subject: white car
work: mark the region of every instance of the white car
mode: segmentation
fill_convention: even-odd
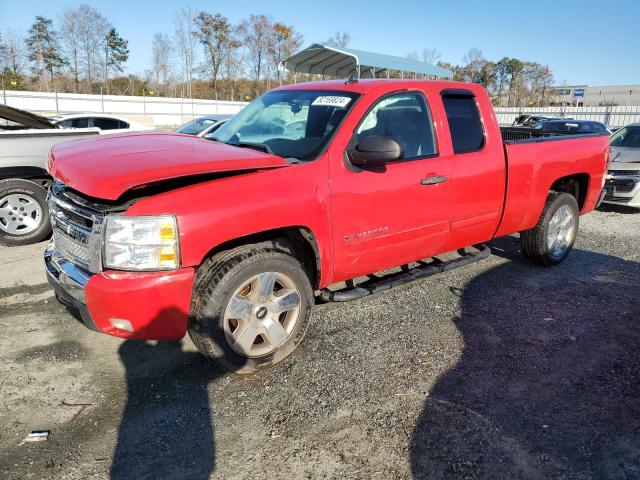
[[[109,131],[109,133],[114,133],[134,131],[147,131],[155,129],[146,125],[137,123],[121,117],[107,114],[93,113],[76,113],[74,114],[66,114],[56,115],[48,118],[53,123],[59,125],[63,128],[89,128],[94,127],[104,131]]]
[[[636,123],[618,130],[611,138],[611,160],[604,188],[605,190],[604,203],[640,207],[640,123]]]

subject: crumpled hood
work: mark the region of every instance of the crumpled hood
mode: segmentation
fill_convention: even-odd
[[[51,176],[85,195],[106,200],[116,200],[124,193],[133,188],[175,178],[223,172],[229,172],[286,167],[290,165],[280,157],[250,149],[235,147],[196,137],[177,134],[149,133],[124,133],[78,140],[55,145],[51,151],[48,168]]]
[[[636,148],[622,147],[611,147],[611,162],[620,163],[640,163],[640,149]]]

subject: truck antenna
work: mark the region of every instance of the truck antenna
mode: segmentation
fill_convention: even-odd
[[[351,71],[348,76],[345,82],[345,85],[348,85],[352,83],[356,83],[358,82],[358,78],[355,76],[354,71]]]

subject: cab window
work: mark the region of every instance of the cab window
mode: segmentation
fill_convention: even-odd
[[[447,118],[454,151],[456,154],[465,153],[481,150],[484,145],[484,132],[477,103],[475,97],[471,94],[459,94],[443,94],[442,98]]]
[[[403,93],[387,96],[380,100],[368,113],[357,129],[356,134],[358,142],[369,136],[387,136],[392,138],[402,147],[405,159],[409,160],[422,157],[436,155],[435,141],[430,113],[423,95],[416,93]]]

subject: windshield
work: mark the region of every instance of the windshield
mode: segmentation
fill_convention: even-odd
[[[176,129],[176,132],[188,135],[196,135],[201,132],[206,128],[219,121],[214,119],[208,118],[198,118]]]
[[[303,90],[284,90],[270,92],[256,99],[219,129],[211,138],[228,144],[242,146],[263,146],[265,151],[269,151],[281,157],[302,160],[312,160],[322,150],[359,95],[350,92]]]
[[[626,127],[622,129],[617,132],[612,136],[610,145],[614,147],[619,147],[636,148],[640,149],[640,126],[635,126],[633,127]]]

